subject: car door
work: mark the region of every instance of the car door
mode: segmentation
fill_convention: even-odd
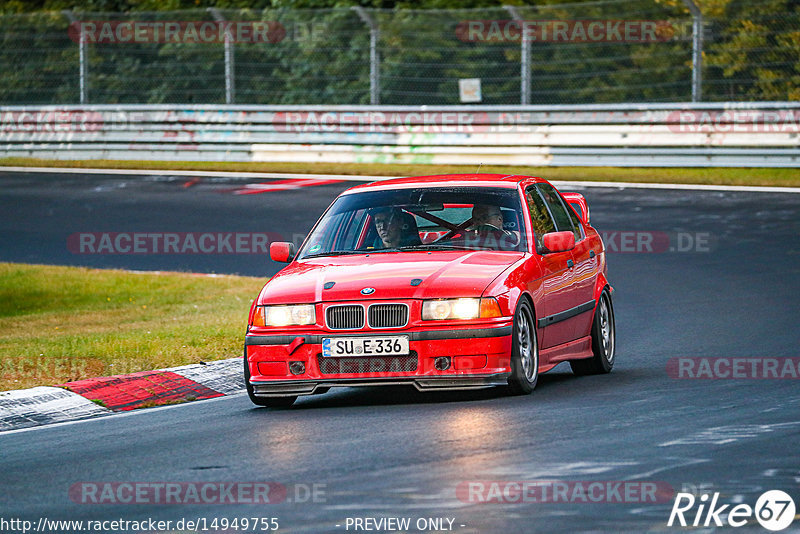
[[[535,185],[525,188],[526,203],[530,215],[536,252],[541,267],[543,295],[543,309],[537,309],[537,329],[540,334],[540,348],[545,349],[571,341],[574,337],[574,325],[568,321],[553,321],[549,319],[573,306],[574,295],[571,290],[573,283],[573,273],[569,263],[573,261],[571,251],[543,253],[542,240],[544,234],[558,231],[553,217]],[[531,281],[529,289],[533,292],[538,281]]]
[[[577,215],[558,192],[550,184],[541,183],[536,185],[540,191],[555,220],[557,228],[561,231],[570,230],[574,232],[576,245],[572,252],[572,257],[574,264],[572,268],[574,297],[572,301],[574,306],[579,307],[575,316],[571,321],[573,328],[573,338],[577,339],[589,335],[592,321],[594,305],[594,289],[596,284],[598,259],[594,250],[590,239],[588,239]]]

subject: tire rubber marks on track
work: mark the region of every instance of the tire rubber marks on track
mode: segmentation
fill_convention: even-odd
[[[790,428],[800,426],[800,421],[789,422],[770,424],[752,424],[734,425],[715,427],[705,430],[697,432],[689,436],[675,440],[662,443],[659,446],[663,447],[677,445],[705,445],[703,444],[723,445],[736,442],[743,439],[748,439],[758,437],[763,434],[773,432],[777,430]]]
[[[294,179],[278,180],[267,183],[247,184],[233,191],[236,194],[259,194],[279,191],[294,190],[299,188],[334,184],[343,182],[343,180],[333,179]]]

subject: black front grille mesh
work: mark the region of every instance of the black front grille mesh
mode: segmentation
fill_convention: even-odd
[[[327,375],[333,374],[384,373],[413,372],[417,370],[418,364],[418,359],[416,351],[410,351],[409,356],[365,357],[326,358],[319,354],[317,356],[318,365],[321,373]]]
[[[408,322],[408,306],[404,304],[377,304],[369,306],[368,313],[368,322],[370,327],[375,328],[383,328],[402,327]]]
[[[326,313],[326,321],[329,328],[334,329],[361,329],[364,325],[364,307],[357,305],[343,305],[341,306],[332,306],[327,308]]]

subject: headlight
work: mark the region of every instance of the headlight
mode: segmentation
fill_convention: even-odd
[[[472,319],[496,317],[502,316],[497,301],[491,298],[467,298],[451,299],[429,300],[423,302],[422,311],[422,320]]]
[[[271,326],[310,325],[316,323],[315,309],[314,305],[287,305],[283,306],[259,306],[256,310],[253,323],[256,326]]]

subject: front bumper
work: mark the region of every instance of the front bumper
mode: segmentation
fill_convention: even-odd
[[[410,385],[421,391],[440,390],[469,390],[506,384],[511,371],[510,362],[512,325],[509,323],[457,329],[402,331],[383,331],[336,333],[247,335],[245,341],[251,385],[257,397],[309,395],[334,386],[352,387],[386,385]],[[379,336],[409,336],[410,355],[405,357],[323,358],[321,344],[325,337],[363,337],[364,335]],[[438,370],[433,362],[439,357],[450,357],[451,367],[446,370]],[[298,375],[292,374],[289,367],[291,362],[303,362],[304,372]]]
[[[398,377],[390,378],[346,379],[298,380],[293,381],[273,380],[263,382],[250,380],[255,396],[284,396],[307,395],[315,394],[319,388],[326,388],[340,386],[344,387],[413,385],[420,391],[437,391],[479,389],[507,384],[509,373],[500,373],[493,375],[466,377],[445,377],[413,378]]]

